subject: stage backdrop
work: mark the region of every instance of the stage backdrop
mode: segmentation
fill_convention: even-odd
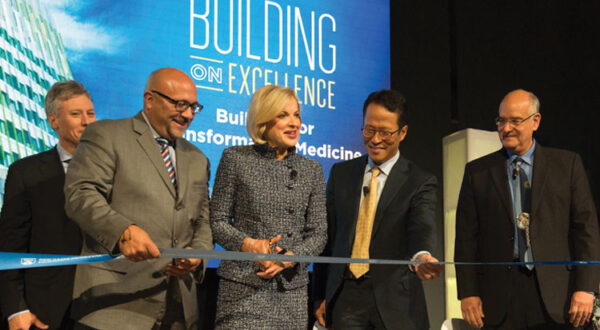
[[[333,162],[354,158],[364,152],[360,135],[363,101],[371,91],[390,87],[389,1],[305,0],[245,0],[137,1],[76,1],[0,0],[0,89],[0,123],[2,143],[0,177],[5,177],[7,167],[17,159],[53,147],[57,138],[45,121],[43,98],[47,89],[58,80],[75,79],[84,83],[91,93],[99,119],[113,119],[133,116],[141,109],[145,80],[154,69],[168,66],[181,69],[193,77],[198,89],[198,100],[205,107],[195,118],[184,137],[205,152],[211,162],[212,180],[224,147],[251,143],[245,128],[246,111],[252,92],[266,84],[285,85],[295,90],[300,101],[303,122],[297,152],[322,162],[326,177]]]

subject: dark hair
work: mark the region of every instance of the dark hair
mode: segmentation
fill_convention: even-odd
[[[363,121],[366,114],[367,107],[371,104],[376,104],[382,106],[387,110],[394,113],[397,113],[398,117],[398,127],[401,128],[408,124],[406,101],[404,96],[400,92],[393,90],[381,90],[372,93],[368,96],[363,106]]]

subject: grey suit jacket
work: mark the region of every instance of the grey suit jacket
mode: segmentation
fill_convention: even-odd
[[[105,120],[97,122],[87,127],[71,162],[65,184],[66,212],[86,233],[82,255],[118,252],[118,239],[127,226],[134,224],[146,231],[157,246],[164,247],[212,249],[212,238],[208,221],[208,192],[209,162],[202,152],[183,139],[177,139],[176,146],[178,193],[174,188],[160,154],[160,150],[140,112],[135,117],[121,120]],[[99,264],[79,265],[76,270],[72,316],[78,321],[89,326],[102,329],[130,327],[148,330],[164,314],[167,279],[163,272],[170,259],[161,259],[136,263],[122,259]],[[179,280],[185,316],[188,328],[194,328],[198,316],[194,278],[190,275]]]
[[[274,148],[264,145],[238,146],[227,148],[223,153],[216,175],[211,204],[211,225],[216,242],[228,250],[239,251],[245,238],[265,239],[281,235],[278,246],[299,255],[319,255],[326,243],[325,183],[321,166],[317,161],[299,155],[291,150],[285,159],[277,161]],[[263,280],[255,274],[260,270],[256,263],[249,261],[222,261],[218,271],[220,277],[257,287],[266,287],[276,281],[289,290],[308,285],[308,272],[305,264],[300,264],[277,275],[271,280]]]
[[[574,152],[544,147],[538,144],[534,153],[530,234],[534,261],[598,260],[600,256],[600,245],[598,221],[586,174],[579,156]],[[507,172],[507,153],[503,149],[470,162],[466,166],[457,209],[455,252],[455,260],[469,262],[495,262],[512,261],[514,242],[513,211]],[[566,323],[572,291],[596,291],[600,280],[600,273],[596,267],[536,266],[536,274],[542,300],[550,317],[558,323]],[[509,297],[506,293],[512,283],[506,280],[511,267],[487,266],[456,266],[459,299],[478,295],[482,300],[486,324],[500,323],[508,309]]]

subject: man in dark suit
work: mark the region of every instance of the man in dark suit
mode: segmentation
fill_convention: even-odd
[[[399,146],[407,134],[405,98],[398,91],[382,90],[369,95],[363,106],[364,124],[362,130],[363,139],[368,155],[336,164],[332,167],[327,184],[327,205],[329,241],[324,254],[339,257],[395,259],[411,259],[426,262],[439,261],[430,254],[434,246],[435,234],[436,178],[399,154]],[[328,266],[315,265],[315,315],[322,325],[326,324],[337,329],[425,329],[429,327],[424,294],[421,281],[438,277],[442,269],[439,265],[421,264],[414,267],[414,272],[405,266],[363,265],[356,264],[344,265],[333,264]]]
[[[66,212],[87,234],[82,249],[82,255],[102,253],[123,254],[126,258],[99,264],[78,265],[74,282],[72,316],[77,321],[76,328],[119,329],[193,329],[197,327],[198,312],[195,282],[200,280],[206,263],[199,259],[154,259],[160,257],[159,247],[212,249],[212,237],[209,225],[208,194],[209,162],[201,151],[183,138],[183,134],[202,107],[197,101],[197,90],[193,80],[182,71],[172,68],[163,68],[152,73],[148,79],[143,96],[143,110],[132,118],[99,121],[88,127],[82,137],[69,169],[65,183]]]
[[[0,247],[2,251],[76,255],[80,253],[82,236],[79,227],[68,219],[64,210],[65,200],[63,190],[66,170],[81,135],[86,126],[96,119],[90,95],[83,85],[73,80],[55,83],[49,90],[45,100],[45,109],[50,126],[57,132],[59,142],[55,148],[17,161],[10,166],[6,180],[4,202],[0,218]],[[0,276],[0,303],[3,314],[8,320],[10,329],[29,329],[31,325],[40,328],[64,328],[69,321],[68,312],[71,300],[75,266],[58,267],[3,271]]]
[[[503,149],[468,163],[466,167],[457,209],[455,252],[455,261],[481,262],[598,260],[600,251],[598,219],[588,182],[580,157],[574,152],[543,147],[532,138],[540,123],[539,102],[535,94],[522,90],[516,90],[506,95],[501,104],[496,122]],[[457,266],[458,295],[464,319],[474,326],[495,329],[562,329],[580,326],[589,321],[593,305],[593,291],[598,290],[599,276],[598,267],[530,266]]]

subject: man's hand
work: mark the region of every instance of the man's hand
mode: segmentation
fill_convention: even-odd
[[[323,300],[315,301],[314,304],[314,314],[316,319],[320,325],[324,328],[326,327],[325,323],[326,309],[326,302],[324,298]]]
[[[478,328],[482,328],[484,324],[482,318],[486,317],[484,316],[482,308],[482,302],[479,296],[472,296],[470,297],[466,297],[461,300],[461,308],[463,319],[467,321],[471,326]]]
[[[136,225],[130,225],[123,232],[119,240],[119,248],[122,254],[129,260],[136,262],[160,257],[160,252],[157,247],[146,232]]]
[[[428,262],[438,262],[439,260],[432,256],[428,253],[423,253],[417,257],[416,261],[423,262],[427,262],[423,264],[415,264],[414,269],[419,279],[424,280],[429,280],[437,278],[441,273],[443,269],[442,265],[436,264],[431,264]]]
[[[178,258],[174,260],[174,264],[168,264],[166,270],[166,274],[170,276],[180,276],[185,275],[197,269],[202,263],[202,259]],[[185,249],[192,249],[190,246]]]
[[[27,312],[14,316],[8,323],[10,330],[28,330],[32,325],[40,329],[48,329],[48,325],[45,324],[38,319],[36,315],[30,312]]]
[[[589,321],[592,314],[593,309],[594,295],[590,293],[583,291],[577,291],[572,294],[569,312],[570,316],[569,322],[575,327],[578,327],[582,326]]]

